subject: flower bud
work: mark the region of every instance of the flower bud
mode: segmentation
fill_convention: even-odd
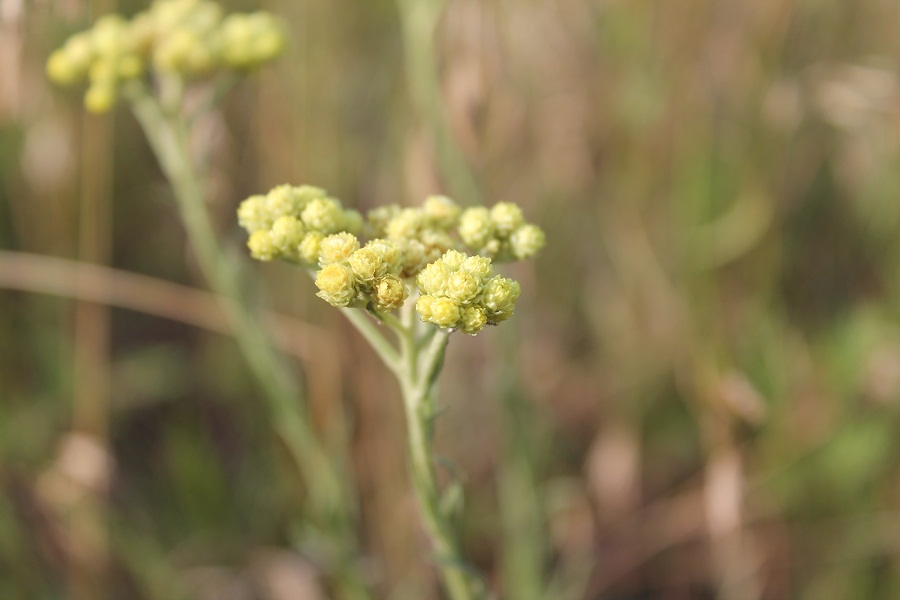
[[[442,328],[452,328],[456,326],[460,318],[460,309],[458,304],[451,299],[446,297],[436,297],[430,307],[431,316],[428,321]]]
[[[535,255],[542,249],[545,244],[545,235],[542,229],[535,225],[529,224],[525,224],[516,229],[510,237],[510,245],[513,256],[518,259],[522,259],[529,258]]]
[[[393,310],[402,306],[408,296],[408,291],[403,283],[397,276],[389,274],[377,280],[373,286],[372,295],[373,302],[387,310]]]
[[[346,261],[354,252],[360,248],[359,240],[353,235],[346,232],[326,236],[322,241],[319,250],[319,265],[324,266],[332,263]]]
[[[295,255],[305,235],[305,229],[302,222],[295,217],[289,215],[285,215],[276,219],[271,228],[270,233],[272,242],[279,252],[286,257],[291,257]]]
[[[482,304],[486,310],[489,322],[500,322],[509,318],[513,313],[514,306],[521,292],[521,288],[518,282],[499,276],[495,276],[485,284],[484,293]]]
[[[388,238],[394,240],[414,239],[417,236],[423,224],[423,216],[421,212],[412,208],[407,208],[402,210],[387,223],[385,231]]]
[[[458,232],[463,242],[470,247],[477,250],[485,246],[494,235],[494,228],[490,213],[487,208],[481,207],[474,207],[466,210],[461,214]]]
[[[126,21],[118,14],[108,14],[98,19],[91,31],[91,40],[95,54],[100,56],[111,57],[124,53],[127,49],[126,44],[126,37],[128,33],[128,26]]]
[[[320,232],[308,232],[302,240],[298,248],[298,255],[302,261],[311,264],[317,264],[320,249],[320,244],[324,237]]]
[[[287,184],[283,184],[275,187],[266,194],[265,199],[265,210],[269,213],[270,217],[273,221],[280,216],[286,215],[299,216],[308,201],[297,189]]]
[[[463,309],[460,324],[460,328],[465,334],[473,335],[482,330],[487,323],[487,317],[484,309],[476,306],[470,306]]]
[[[498,234],[502,236],[507,236],[524,223],[524,218],[521,210],[516,204],[505,202],[501,202],[494,205],[490,212],[491,219]]]
[[[447,266],[452,271],[458,270],[462,265],[467,257],[467,255],[461,252],[454,250],[447,250],[441,258],[441,262]]]
[[[311,229],[316,230],[326,235],[337,232],[342,230],[344,223],[344,216],[342,208],[338,202],[329,198],[315,198],[306,205],[302,212],[302,219],[307,226]]]
[[[430,196],[424,201],[422,209],[424,214],[433,226],[446,229],[454,226],[459,218],[460,212],[459,206],[452,200],[444,196]]]
[[[392,204],[375,208],[369,211],[367,215],[366,229],[370,237],[380,237],[386,235],[387,224],[401,211],[397,204]]]
[[[53,52],[48,59],[46,67],[47,76],[56,83],[63,85],[68,85],[76,83],[80,81],[84,78],[84,70],[80,69],[70,58],[64,50],[60,49]]]
[[[436,261],[426,266],[418,275],[416,281],[421,291],[426,294],[431,294],[436,296],[445,294],[449,284],[450,271],[446,264],[441,261]]]
[[[276,57],[283,51],[285,44],[285,37],[282,25],[270,14],[263,12],[230,15],[223,21],[221,29],[222,55],[225,64],[236,69],[247,69],[255,67]]]
[[[210,41],[200,32],[194,29],[186,27],[179,27],[169,33],[161,40],[155,49],[154,58],[154,65],[161,71],[176,73],[184,77],[194,77],[207,73],[216,66],[216,57]]]
[[[266,196],[258,195],[254,195],[242,201],[238,208],[237,213],[239,225],[251,234],[256,231],[269,229],[273,221],[266,207]]]
[[[446,292],[447,296],[455,300],[461,304],[465,304],[474,300],[481,290],[481,283],[480,279],[465,271],[461,270],[452,273],[449,279]]]
[[[381,258],[376,250],[367,246],[352,253],[348,259],[348,264],[357,278],[361,281],[368,282],[383,273],[379,273],[383,265]]]
[[[99,81],[92,84],[87,91],[84,98],[84,103],[87,110],[92,113],[99,114],[109,111],[115,103],[117,98],[117,92],[114,80],[112,81]]]
[[[335,307],[346,307],[355,300],[358,293],[353,272],[345,265],[334,263],[322,268],[317,274],[315,284],[320,290],[316,295]]]
[[[422,230],[419,234],[418,238],[425,247],[436,252],[438,258],[447,251],[455,247],[456,245],[448,233],[442,230],[429,228]]]
[[[82,72],[87,72],[91,63],[94,59],[95,55],[93,42],[89,31],[74,35],[68,39],[63,48],[66,57],[76,69]]]
[[[398,244],[392,241],[383,239],[374,239],[367,243],[366,247],[374,252],[382,265],[379,269],[377,275],[382,275],[388,273],[395,274],[399,274],[403,266],[403,254]]]
[[[465,271],[481,279],[486,279],[492,275],[493,269],[490,258],[478,255],[466,257],[460,268]]]
[[[247,241],[247,245],[253,258],[263,261],[270,261],[277,255],[278,249],[273,242],[269,231],[265,230],[257,230],[251,234]]]

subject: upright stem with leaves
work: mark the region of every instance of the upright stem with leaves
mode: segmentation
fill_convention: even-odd
[[[397,380],[403,397],[407,429],[409,471],[424,529],[431,544],[433,559],[450,600],[487,600],[490,596],[480,576],[466,561],[453,525],[454,501],[460,496],[454,485],[442,490],[438,480],[434,447],[434,421],[438,413],[437,402],[437,383],[451,331],[420,322],[416,315],[414,302],[408,300],[401,309],[399,319],[389,313],[373,313],[383,326],[393,331],[397,340],[396,346],[385,338],[377,322],[358,309],[343,309],[343,313],[367,340]]]

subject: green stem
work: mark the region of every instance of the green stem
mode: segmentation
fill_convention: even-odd
[[[346,308],[341,310],[341,312],[369,343],[380,357],[386,366],[397,376],[400,365],[401,359],[396,349],[388,342],[377,328],[376,324],[365,314],[360,309]]]
[[[433,451],[433,424],[436,413],[436,383],[451,332],[428,325],[420,336],[414,298],[409,298],[400,311],[400,318],[384,320],[384,324],[394,330],[400,341],[399,351],[385,340],[370,317],[358,309],[346,309],[342,312],[357,327],[397,378],[403,396],[407,426],[410,477],[425,530],[430,541],[439,573],[450,600],[487,600],[489,596],[482,581],[473,568],[466,563],[451,523],[450,515],[442,506],[442,493],[435,468],[436,460]]]
[[[205,192],[189,151],[188,127],[180,111],[170,109],[174,99],[167,97],[166,110],[141,87],[133,87],[126,91],[135,115],[145,133],[166,177],[172,186],[179,211],[201,268],[213,289],[227,299],[224,307],[238,344],[261,387],[268,404],[275,430],[286,447],[306,483],[310,514],[315,523],[333,536],[340,546],[335,566],[338,579],[362,580],[349,566],[357,549],[355,529],[356,508],[349,492],[347,482],[341,478],[329,454],[317,440],[308,416],[298,403],[301,388],[267,336],[265,329],[245,299],[239,274],[228,260],[217,238],[205,205]],[[349,586],[355,591],[346,598],[368,598],[360,582]]]
[[[435,411],[434,400],[435,387],[433,383],[435,372],[441,362],[450,333],[446,331],[439,331],[419,357],[415,356],[415,343],[404,344],[404,349],[412,352],[413,356],[408,356],[407,371],[401,385],[403,393],[408,435],[408,445],[411,479],[426,533],[430,540],[439,572],[450,600],[472,600],[488,598],[481,579],[464,560],[457,538],[441,505],[441,492],[435,468],[432,442]]]

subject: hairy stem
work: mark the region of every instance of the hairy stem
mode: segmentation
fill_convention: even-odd
[[[471,567],[465,561],[449,517],[442,508],[441,491],[437,477],[433,447],[433,423],[435,416],[435,382],[450,334],[446,331],[437,331],[427,344],[420,348],[413,336],[411,327],[409,333],[401,347],[405,368],[400,382],[403,395],[407,427],[410,476],[425,530],[429,538],[443,584],[450,600],[471,600],[487,598],[483,583]]]
[[[433,447],[433,425],[436,414],[435,400],[437,379],[451,332],[431,326],[420,328],[416,316],[414,299],[410,298],[401,308],[399,318],[392,316],[382,320],[383,324],[394,330],[400,342],[399,351],[384,338],[371,318],[359,309],[346,309],[342,311],[369,342],[398,380],[403,396],[407,428],[410,477],[425,531],[429,539],[438,571],[449,600],[486,600],[489,596],[481,579],[473,568],[465,561],[452,525],[450,516],[442,505],[442,492],[435,468],[436,459]]]

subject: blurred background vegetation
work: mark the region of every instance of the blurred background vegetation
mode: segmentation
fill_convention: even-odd
[[[548,232],[548,247],[535,263],[505,269],[524,284],[513,324],[473,337],[453,336],[444,372],[438,446],[461,474],[466,493],[464,539],[469,555],[503,597],[517,599],[758,598],[900,598],[900,196],[900,5],[891,1],[446,0],[270,1],[261,4],[287,20],[292,40],[285,58],[239,86],[202,126],[202,142],[215,148],[211,210],[240,267],[255,277],[306,383],[316,425],[334,445],[350,444],[364,520],[365,564],[379,599],[439,599],[406,478],[402,411],[393,381],[337,311],[314,297],[310,279],[283,264],[249,265],[233,212],[241,199],[284,182],[317,184],[359,210],[444,192],[465,205],[512,200]],[[256,388],[193,261],[166,184],[131,114],[85,115],[78,92],[51,89],[42,70],[48,53],[106,11],[132,14],[145,3],[72,0],[0,0],[0,598],[308,599],[331,597],[311,549],[295,544],[304,490],[272,432]],[[440,9],[434,30],[418,11],[423,4]],[[260,3],[225,1],[228,9],[254,10]]]

